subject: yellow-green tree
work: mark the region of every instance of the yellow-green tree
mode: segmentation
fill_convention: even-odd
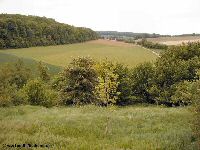
[[[117,81],[118,77],[118,75],[114,73],[115,69],[116,66],[113,63],[106,60],[105,60],[97,64],[96,65],[96,69],[98,73],[98,83],[95,88],[95,92],[97,96],[97,103],[102,105],[115,104],[117,99],[118,99],[118,95],[120,94],[117,90],[119,82]]]

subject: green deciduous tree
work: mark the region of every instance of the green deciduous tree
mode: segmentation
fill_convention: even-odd
[[[118,82],[117,91],[119,93],[118,98],[116,102],[117,105],[125,105],[131,103],[131,84],[132,82],[130,76],[131,78],[130,74],[130,71],[128,67],[122,64],[118,63],[116,63],[115,66],[114,70],[114,74],[118,75],[117,82]]]
[[[176,89],[176,85],[184,81],[194,81],[199,79],[199,74],[198,76],[197,71],[200,67],[200,44],[198,43],[194,43],[192,44],[184,45],[171,47],[171,48],[161,55],[161,59],[160,57],[155,64],[154,86],[152,91],[154,91],[153,93],[158,101],[172,102],[172,97],[175,93]]]
[[[94,68],[94,62],[91,58],[87,57],[80,57],[78,58],[73,60],[68,67],[64,70],[63,74],[64,78],[67,78],[67,84],[62,90],[62,97],[64,104],[76,104],[80,105],[85,104],[92,103],[94,102],[96,97],[95,96],[94,90],[97,83],[97,76],[96,72]]]
[[[132,94],[139,98],[139,99],[149,103],[153,103],[154,101],[153,97],[152,96],[150,90],[151,92],[151,87],[153,86],[154,68],[153,64],[151,63],[146,62],[146,63],[141,64],[134,68],[131,74],[132,88]]]

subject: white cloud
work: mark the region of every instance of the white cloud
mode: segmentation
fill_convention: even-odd
[[[24,0],[0,0],[0,13],[13,13],[34,15],[50,17],[55,19],[60,22],[71,24],[77,26],[82,26],[89,27],[95,30],[116,30],[120,31],[141,32],[145,32],[167,34],[171,34],[194,33],[192,32],[200,33],[200,0],[83,0],[36,0],[32,1]]]

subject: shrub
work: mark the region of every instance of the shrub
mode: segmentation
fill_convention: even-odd
[[[59,95],[59,93],[47,87],[47,89],[45,91],[45,100],[41,102],[40,106],[41,105],[47,107],[57,106],[60,105],[60,101],[58,100],[60,100]]]
[[[134,68],[131,74],[132,88],[132,95],[136,96],[139,99],[149,103],[154,103],[153,97],[152,96],[150,90],[153,85],[154,68],[152,63],[150,63],[146,62],[146,63],[141,64]]]
[[[5,84],[5,82],[3,86],[1,82],[0,85],[1,83],[0,88],[0,107],[4,107],[13,105],[12,103],[13,97],[14,99],[14,95],[13,93],[15,92],[15,88],[9,85],[10,84]]]
[[[0,49],[4,49],[6,45],[5,44],[4,40],[2,39],[0,39]]]
[[[200,60],[199,62],[200,54],[200,44],[196,43],[191,44],[172,47],[162,54],[160,58],[156,61],[155,66],[154,84],[152,89],[151,90],[153,94],[157,101],[169,103],[173,103],[173,101],[172,97],[175,93],[175,91],[180,89],[181,88],[179,84],[179,83],[183,83],[185,81],[189,81],[191,82],[196,80],[199,79],[199,74],[198,76],[197,71],[200,67]],[[177,94],[176,97],[178,96]]]
[[[19,105],[24,105],[29,104],[26,98],[26,96],[22,89],[21,89],[17,91],[16,90],[14,98],[12,100],[12,104],[16,106]]]
[[[64,72],[62,72],[58,73],[58,74],[53,76],[50,82],[51,87],[55,90],[58,91],[60,91],[66,87],[67,83],[67,78],[64,74]]]
[[[168,48],[168,46],[164,44],[156,43],[151,42],[146,40],[147,39],[142,39],[142,40],[137,42],[137,44],[147,48],[154,49],[158,49],[167,50]]]
[[[195,113],[194,118],[194,132],[197,139],[198,145],[200,149],[200,99],[199,99],[197,100],[196,100],[194,109]],[[199,96],[200,98],[200,95]]]
[[[194,129],[193,127],[195,135],[198,143],[199,149],[200,147],[200,80],[195,83],[194,84],[194,88],[192,89],[195,89],[195,95],[194,93],[192,101],[194,105],[194,120],[193,125],[194,123]]]
[[[22,92],[20,91],[22,90],[17,90],[16,86],[12,85],[8,85],[10,84],[7,82],[2,83],[1,81],[0,88],[0,105],[1,107],[10,106],[16,105],[27,104],[27,102],[24,98],[24,96]]]
[[[47,82],[50,80],[50,76],[48,72],[48,67],[43,64],[41,63],[43,62],[39,62],[38,66],[39,76],[42,81]]]
[[[118,75],[117,82],[118,82],[117,91],[119,93],[118,98],[116,101],[116,104],[119,105],[126,105],[132,103],[131,90],[131,84],[132,82],[130,76],[130,71],[127,66],[125,66],[122,64],[117,63],[116,65],[115,63],[115,66],[114,73]]]
[[[175,93],[172,97],[173,104],[174,103],[178,103],[179,105],[186,104],[191,104],[194,99],[196,99],[196,94],[198,94],[197,88],[198,90],[196,82],[191,82],[185,81],[183,82],[182,82],[178,84],[175,85]]]
[[[88,57],[80,57],[78,58],[73,60],[70,64],[64,71],[62,74],[64,80],[67,79],[67,83],[61,91],[61,96],[64,104],[76,104],[80,105],[84,104],[93,103],[95,100],[96,99],[94,91],[97,83],[97,75],[95,70],[94,67],[95,62],[90,58]]]
[[[41,105],[47,107],[53,106],[57,104],[58,98],[58,94],[47,86],[47,85],[40,80],[36,79],[32,80],[29,80],[27,84],[23,87],[22,91],[25,99],[32,105]]]
[[[0,69],[0,77],[1,82],[4,80],[8,81],[8,84],[11,85],[16,85],[18,90],[19,89],[22,88],[24,84],[26,84],[27,81],[30,77],[31,76],[30,71],[28,68],[26,68],[23,61],[19,59],[18,61],[13,64],[8,64],[4,66]]]

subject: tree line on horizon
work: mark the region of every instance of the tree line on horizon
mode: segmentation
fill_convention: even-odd
[[[57,45],[74,43],[83,42],[91,40],[94,40],[98,38],[98,34],[94,31],[88,28],[80,27],[76,27],[66,24],[56,22],[54,19],[46,18],[47,17],[28,16],[16,14],[0,14],[0,49],[15,48],[25,48],[29,47],[40,46]]]
[[[165,37],[170,37],[170,35],[162,35],[154,33],[150,34],[152,33],[141,33],[125,32],[109,31],[97,31],[97,32],[100,36],[102,38],[116,39],[125,38],[132,38],[136,40],[139,39],[146,38],[150,38]]]
[[[165,35],[154,33],[142,33],[126,32],[110,31],[96,31],[100,36],[101,38],[114,39],[129,38],[133,38],[134,40],[148,38],[152,38],[167,37],[178,37],[193,36],[200,36],[200,34],[196,33],[187,34],[173,35],[169,35],[165,34]]]

